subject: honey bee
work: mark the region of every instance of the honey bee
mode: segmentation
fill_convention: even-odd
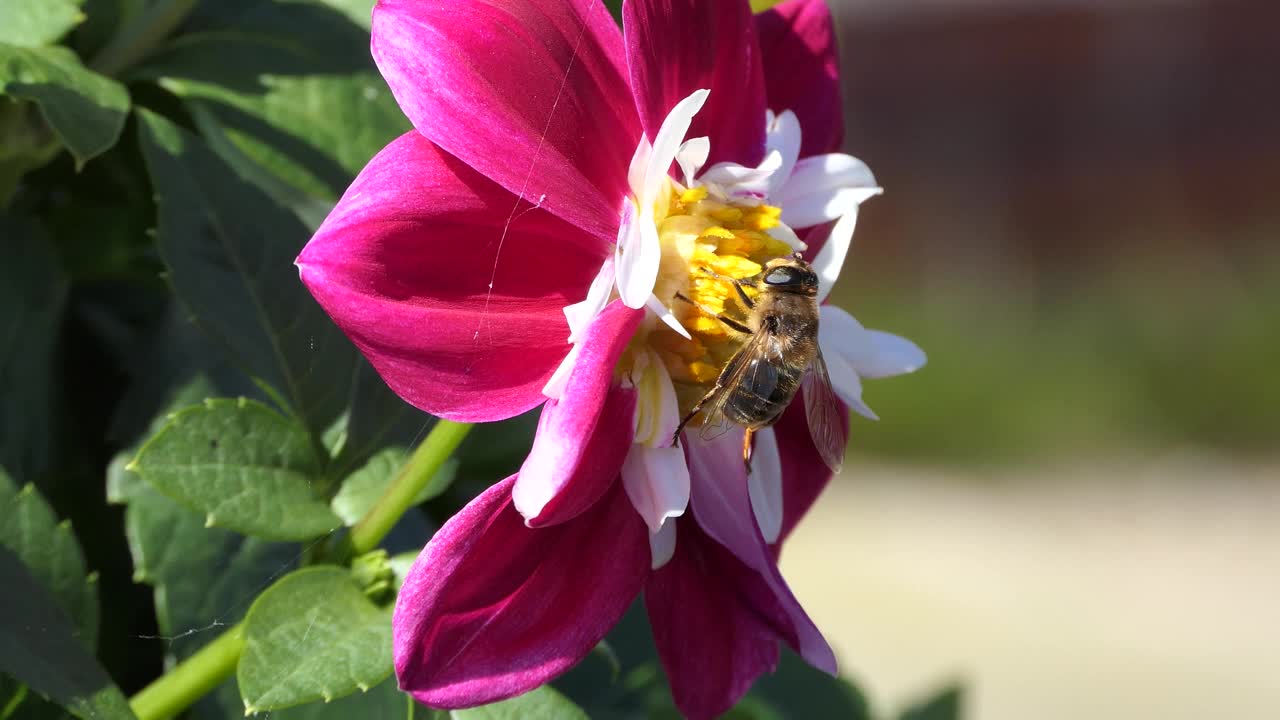
[[[703,308],[698,309],[739,333],[751,335],[744,345],[731,357],[713,385],[682,420],[675,432],[676,443],[685,425],[701,412],[705,413],[700,435],[705,441],[716,438],[735,424],[744,428],[743,461],[750,471],[753,432],[775,424],[803,386],[807,421],[817,450],[829,468],[838,473],[843,460],[844,444],[838,430],[839,405],[830,386],[830,380],[818,341],[819,311],[817,302],[818,276],[798,252],[792,256],[770,260],[756,277],[745,281],[711,275],[732,283],[748,314],[745,323]],[[748,286],[757,291],[754,298],[745,291]],[[692,303],[687,297],[677,294],[680,299]]]

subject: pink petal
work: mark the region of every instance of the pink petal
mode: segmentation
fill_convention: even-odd
[[[636,405],[636,391],[614,386],[604,392],[605,401],[568,392],[562,401],[547,401],[542,412],[534,445],[523,466],[513,494],[514,503],[529,527],[543,527],[567,521],[587,510],[618,480],[622,464],[632,443],[631,427]]]
[[[400,686],[424,704],[444,708],[468,707],[505,699],[530,690],[559,675],[584,658],[627,609],[641,589],[651,561],[646,530],[619,486],[575,521],[544,529],[526,529],[510,498],[514,475],[478,496],[438,531],[416,560],[397,599],[393,618],[395,667]]]
[[[388,145],[363,170],[297,259],[301,278],[327,312],[361,350],[394,391],[410,403],[434,415],[461,421],[492,421],[517,415],[543,402],[541,389],[569,349],[563,307],[585,296],[593,276],[608,253],[608,245],[544,211],[528,208],[508,224],[515,197],[412,131]]]
[[[779,544],[785,540],[830,482],[832,474],[814,446],[803,406],[803,399],[798,397],[786,411],[774,428],[782,468],[783,484],[783,517]],[[847,440],[849,427],[847,410],[837,414],[841,421],[838,434]]]
[[[614,387],[614,369],[644,314],[615,301],[605,308],[587,330],[576,362],[560,400],[546,403],[531,450],[522,467],[513,492],[514,504],[532,528],[563,522],[588,509],[617,479],[634,434],[635,391]]]
[[[621,35],[606,8],[597,0],[455,0],[451,2],[423,2],[415,0],[380,0],[373,13],[372,54],[402,109],[421,133],[483,174],[519,196],[610,242],[615,239],[621,202],[627,193],[627,166],[641,131],[627,88]]]
[[[645,587],[645,603],[660,658],[665,668],[677,707],[691,720],[709,720],[726,711],[748,691],[757,677],[776,668],[779,656],[777,632],[745,599],[744,595],[769,595],[759,576],[701,530],[696,523],[681,520],[675,554],[664,566],[652,573]]]
[[[839,85],[837,43],[830,12],[824,0],[790,0],[755,17],[763,63],[769,108],[778,113],[790,108],[798,117],[803,131],[801,157],[839,150],[843,137],[843,116]]]
[[[773,553],[762,536],[751,508],[745,468],[741,461],[742,432],[735,430],[710,443],[689,438],[687,448],[692,481],[690,504],[698,525],[760,577],[769,592],[752,600],[753,608],[767,619],[783,639],[811,664],[827,673],[836,674],[836,662],[832,650],[800,605],[781,576]]]
[[[652,139],[672,107],[701,87],[712,90],[705,106],[695,118],[686,137],[708,136],[710,143],[709,164],[727,160],[754,167],[763,157],[765,126],[765,97],[759,50],[749,4],[746,0],[626,0],[623,9],[623,23],[631,87],[645,133]]]

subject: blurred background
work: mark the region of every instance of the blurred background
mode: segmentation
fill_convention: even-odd
[[[830,0],[839,28],[847,128],[845,150],[869,162],[887,193],[864,205],[852,254],[833,299],[870,326],[909,336],[929,352],[929,366],[913,376],[867,383],[865,398],[884,420],[854,419],[847,468],[786,545],[783,571],[881,717],[957,683],[970,720],[1274,720],[1280,707],[1280,522],[1280,98],[1280,2],[1268,0]],[[118,143],[80,170],[45,128],[34,160],[25,124],[35,110],[1,99],[0,202],[0,236],[20,262],[0,262],[0,308],[17,308],[0,362],[0,462],[20,484],[30,482],[72,526],[100,588],[102,618],[97,656],[126,693],[134,692],[241,615],[257,592],[299,558],[296,547],[246,568],[194,555],[171,571],[181,582],[146,576],[126,538],[126,508],[104,488],[103,475],[116,480],[193,375],[211,381],[193,397],[263,394],[190,320],[171,289],[154,235],[160,186],[143,162],[138,122],[119,110]],[[368,158],[407,125],[368,57],[368,0],[205,0],[163,42],[114,73],[135,105],[175,120],[243,181],[243,195],[296,214],[286,232],[248,222],[242,231],[290,258]],[[451,491],[409,518],[398,549],[415,548],[434,525],[489,483],[520,466],[536,417],[477,430]],[[133,0],[87,0],[84,20],[65,40],[82,59],[100,58],[125,10],[155,5]],[[201,595],[221,575],[239,577],[188,616],[167,615],[169,584]],[[417,441],[424,419],[401,411],[405,443]]]
[[[854,420],[852,454],[841,477],[786,549],[783,569],[841,654],[845,670],[876,696],[900,706],[953,679],[965,683],[970,717],[983,719],[1274,718],[1280,692],[1271,672],[1280,664],[1280,532],[1273,518],[1280,496],[1280,248],[1280,95],[1276,91],[1280,5],[1267,1],[1127,0],[949,0],[831,0],[839,27],[847,125],[846,150],[869,162],[887,193],[864,206],[851,259],[833,299],[868,325],[912,337],[930,354],[930,365],[914,377],[869,383],[866,397],[883,421]]]

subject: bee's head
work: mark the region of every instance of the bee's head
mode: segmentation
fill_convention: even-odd
[[[762,282],[767,288],[779,291],[808,295],[816,295],[818,287],[818,279],[811,267],[798,252],[792,256],[773,259],[766,264],[761,274]]]

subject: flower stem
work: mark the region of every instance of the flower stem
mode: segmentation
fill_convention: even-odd
[[[349,543],[356,555],[372,551],[406,511],[414,504],[414,500],[458,446],[473,426],[468,423],[457,423],[440,418],[376,503],[353,527],[349,536]]]
[[[441,419],[435,425],[376,503],[351,530],[347,543],[355,554],[364,554],[374,549],[400,518],[413,504],[414,499],[458,446],[471,428],[471,424],[453,422]],[[237,624],[134,696],[129,703],[139,720],[165,720],[174,717],[233,674],[244,646],[243,625]]]
[[[243,625],[237,624],[138,693],[129,702],[139,720],[161,720],[174,717],[216,687],[233,674],[244,645]]]
[[[116,77],[145,58],[178,27],[197,4],[197,0],[158,0],[145,9],[118,31],[90,62],[90,68],[104,75]]]

